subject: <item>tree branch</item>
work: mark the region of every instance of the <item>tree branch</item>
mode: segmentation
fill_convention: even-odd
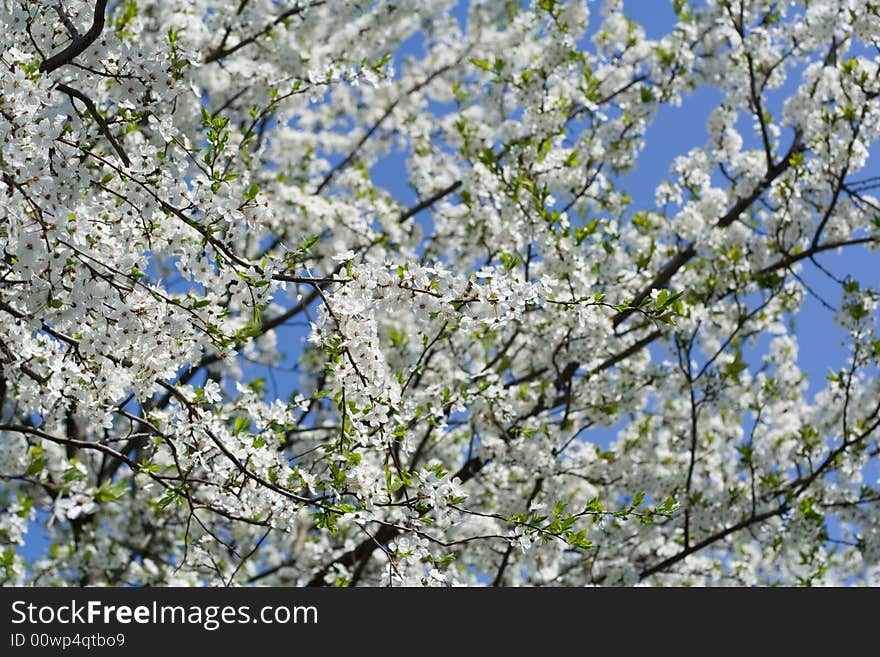
[[[796,132],[794,140],[787,154],[774,166],[769,168],[763,179],[750,194],[738,200],[730,210],[716,222],[716,228],[722,228],[729,226],[741,216],[772,184],[783,173],[791,166],[791,156],[802,151],[804,147],[801,143],[800,132]],[[637,308],[650,294],[653,289],[661,289],[666,287],[677,272],[697,254],[695,246],[692,242],[667,262],[650,283],[646,285],[636,294],[631,303],[632,308],[622,311],[614,319],[612,324],[616,327],[634,312],[633,308]]]
[[[131,162],[120,144],[110,131],[109,126],[104,118],[100,113],[93,101],[82,92],[60,82],[57,86],[58,89],[72,98],[80,100],[86,107],[90,115],[94,118],[98,125],[100,133],[106,138],[122,161],[126,166],[130,166]]]
[[[224,58],[253,43],[258,39],[268,33],[276,26],[289,18],[299,14],[305,10],[318,6],[323,5],[324,1],[318,1],[306,6],[297,5],[283,12],[263,28],[257,32],[249,36],[242,39],[235,44],[227,48],[220,46],[206,55],[204,63],[212,63]]]
[[[43,61],[40,65],[39,70],[44,73],[50,73],[60,67],[70,63],[96,41],[102,32],[105,25],[105,16],[107,0],[96,0],[92,25],[86,33],[78,37],[74,37],[70,44],[59,53]]]

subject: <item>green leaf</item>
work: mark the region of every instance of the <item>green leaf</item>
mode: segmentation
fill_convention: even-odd
[[[545,159],[547,155],[550,151],[552,147],[552,142],[549,137],[541,142],[538,149],[537,158],[538,163],[542,163]]]
[[[473,57],[469,59],[471,63],[488,72],[492,72],[492,67],[488,60],[476,58],[477,57]]]
[[[127,491],[127,481],[120,481],[114,482],[106,481],[95,491],[95,499],[99,502],[103,503],[116,501]]]
[[[30,462],[25,472],[25,476],[30,477],[41,474],[45,469],[48,462],[43,449],[41,446],[34,446],[29,450]]]

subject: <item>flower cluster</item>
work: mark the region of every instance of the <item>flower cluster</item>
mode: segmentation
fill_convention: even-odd
[[[158,585],[562,585],[836,583],[880,582],[878,290],[858,269],[880,244],[875,153],[880,131],[880,11],[871,2],[676,1],[663,34],[639,25],[624,1],[544,0],[527,3],[441,0],[178,0],[0,0],[0,501],[0,582],[17,584]],[[656,122],[703,97],[716,100],[703,125],[689,125],[686,141],[667,140],[661,168],[639,164]],[[838,330],[816,350],[809,336],[818,311]],[[37,524],[51,545],[37,555],[28,546]]]

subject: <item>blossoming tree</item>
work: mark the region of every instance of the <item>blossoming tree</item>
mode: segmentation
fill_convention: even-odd
[[[506,585],[839,583],[880,581],[877,461],[880,418],[876,292],[867,280],[836,277],[835,317],[847,353],[824,381],[808,381],[799,364],[797,329],[809,270],[822,271],[825,252],[866,252],[880,243],[880,215],[867,155],[880,130],[880,4],[860,1],[675,0],[677,20],[662,39],[650,39],[621,2],[381,0],[2,0],[0,70],[0,506],[0,577],[5,583],[363,585],[470,584]],[[677,106],[701,86],[716,89],[721,99],[705,124],[691,126],[703,145],[667,155],[668,172],[651,205],[639,206],[626,192],[648,129],[659,108]],[[388,157],[405,163],[405,181],[379,184]]]

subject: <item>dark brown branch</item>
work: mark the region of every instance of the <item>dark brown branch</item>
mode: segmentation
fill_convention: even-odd
[[[430,207],[440,200],[457,190],[462,185],[462,181],[458,180],[450,185],[438,191],[405,211],[398,217],[397,221],[401,223],[412,217],[422,211]]]
[[[204,63],[211,63],[222,59],[255,42],[256,40],[270,32],[275,26],[307,9],[322,5],[324,1],[318,1],[304,7],[298,4],[291,8],[283,12],[263,28],[257,32],[249,36],[242,39],[235,44],[227,48],[219,47],[206,55]]]
[[[79,37],[75,37],[69,45],[57,54],[43,61],[40,65],[39,70],[44,73],[49,73],[60,67],[70,63],[96,41],[102,32],[105,25],[105,17],[107,0],[96,0],[92,25],[86,33]]]
[[[330,169],[321,181],[316,189],[315,194],[320,194],[326,188],[336,175],[349,166],[362,148],[388,118],[401,101],[412,94],[418,92],[439,76],[451,69],[457,62],[442,66],[433,72],[422,81],[412,87],[393,101],[342,161]]]
[[[504,574],[507,568],[511,556],[514,549],[514,542],[510,542],[507,547],[503,556],[497,572],[492,584],[493,587],[498,587],[503,585]],[[543,477],[539,477],[536,481],[534,486],[526,502],[526,509],[528,510],[540,491],[544,481]]]
[[[863,244],[877,243],[877,238],[871,237],[862,237],[848,240],[843,240],[818,244],[796,254],[785,254],[783,258],[772,264],[765,267],[758,272],[758,274],[769,273],[778,269],[784,269],[789,267],[799,261],[810,258],[822,252],[838,248]]]
[[[689,461],[685,486],[685,499],[683,537],[684,547],[688,548],[690,544],[690,506],[691,508],[690,497],[696,461],[696,456],[698,441],[698,427],[699,405],[696,398],[692,368],[692,359],[691,354],[696,333],[695,331],[690,337],[685,347],[680,340],[678,347],[679,365],[688,384],[690,408],[690,434]]]
[[[654,565],[647,568],[640,573],[639,578],[643,580],[648,577],[664,570],[693,554],[734,533],[755,524],[785,513],[789,508],[785,503],[778,507],[756,515],[752,515],[739,522],[716,533],[698,542],[668,558]]]
[[[721,228],[727,227],[737,220],[771,185],[782,174],[791,166],[791,160],[793,155],[804,150],[800,138],[800,133],[796,133],[795,138],[787,154],[775,165],[769,168],[763,179],[750,194],[738,200],[730,210],[716,222],[716,227]],[[665,288],[677,272],[696,255],[696,246],[692,243],[680,251],[667,262],[650,283],[644,286],[635,296],[630,304],[631,308],[621,312],[613,319],[613,325],[616,327],[632,314],[650,294],[652,290]]]
[[[110,131],[109,126],[104,118],[100,113],[93,101],[82,92],[65,84],[58,84],[57,88],[64,93],[73,98],[80,100],[86,107],[90,115],[94,118],[98,125],[100,133],[106,138],[125,165],[130,166],[131,162],[120,144]]]
[[[403,531],[399,528],[386,525],[382,525],[373,537],[363,541],[354,548],[344,553],[328,563],[315,573],[308,583],[308,587],[319,587],[325,585],[324,578],[335,566],[350,567],[361,562],[369,557],[378,545],[385,545]],[[484,462],[478,457],[473,457],[467,461],[453,477],[458,477],[463,484],[473,477],[482,469]]]

